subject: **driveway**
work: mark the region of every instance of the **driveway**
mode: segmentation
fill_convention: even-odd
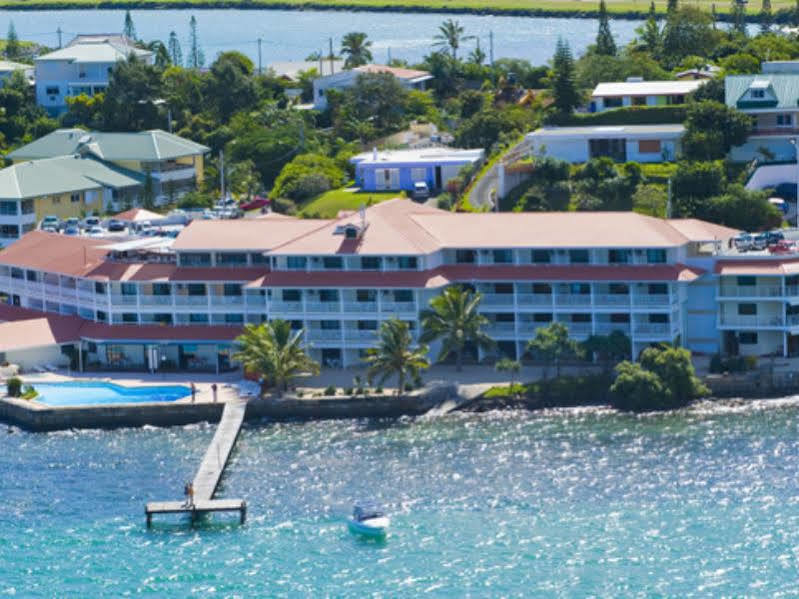
[[[469,203],[476,209],[481,209],[485,206],[494,209],[494,199],[499,186],[499,166],[506,157],[518,153],[526,146],[526,142],[523,138],[522,140],[504,152],[502,157],[498,160],[485,172],[481,178],[477,180],[471,189],[468,196]]]

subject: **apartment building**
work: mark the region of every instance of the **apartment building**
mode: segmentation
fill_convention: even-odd
[[[0,330],[30,319],[45,339],[57,336],[50,329],[67,330],[58,343],[72,345],[86,368],[216,370],[232,368],[233,341],[244,324],[280,318],[305,331],[311,354],[327,366],[357,365],[367,348],[373,346],[381,322],[394,316],[408,322],[414,335],[419,334],[419,314],[447,285],[459,284],[482,293],[480,309],[490,321],[486,331],[497,340],[499,354],[520,357],[536,329],[553,321],[564,323],[577,340],[618,330],[630,336],[636,355],[650,343],[679,341],[697,351],[716,352],[721,346],[716,291],[720,289],[715,257],[736,231],[695,220],[662,220],[632,213],[516,213],[455,214],[398,198],[334,220],[306,220],[275,215],[245,221],[194,221],[166,248],[162,240],[145,239],[118,245],[97,239],[73,238],[33,231],[0,255],[0,295],[3,299]]]

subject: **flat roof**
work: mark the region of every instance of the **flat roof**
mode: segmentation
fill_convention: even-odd
[[[608,126],[586,126],[564,127],[542,127],[528,134],[527,138],[535,138],[546,137],[550,138],[561,137],[586,137],[595,136],[610,137],[655,135],[673,137],[681,137],[686,129],[682,124],[658,124],[656,125],[630,125]]]
[[[674,80],[672,81],[635,81],[599,83],[592,92],[592,97],[625,96],[648,95],[683,95],[693,92],[706,82],[706,80]]]
[[[473,162],[481,159],[485,152],[481,149],[464,149],[440,147],[441,148],[431,148],[408,150],[387,150],[375,152],[363,152],[351,158],[349,162],[365,165],[378,165],[386,163],[430,163],[437,164],[449,162],[456,163]]]

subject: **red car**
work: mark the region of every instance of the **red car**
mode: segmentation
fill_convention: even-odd
[[[797,247],[795,242],[787,240],[781,240],[776,243],[768,246],[768,251],[774,254],[778,254],[797,253]]]
[[[249,211],[259,209],[269,205],[270,202],[269,199],[260,196],[256,196],[248,202],[240,204],[239,208],[244,211]]]

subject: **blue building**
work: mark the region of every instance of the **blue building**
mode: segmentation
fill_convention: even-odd
[[[364,191],[396,191],[401,190],[412,191],[415,183],[425,182],[430,190],[442,190],[448,180],[456,177],[463,166],[480,164],[484,158],[484,151],[480,149],[456,149],[440,147],[415,150],[380,151],[375,150],[357,155],[350,160],[355,166],[355,183]]]

